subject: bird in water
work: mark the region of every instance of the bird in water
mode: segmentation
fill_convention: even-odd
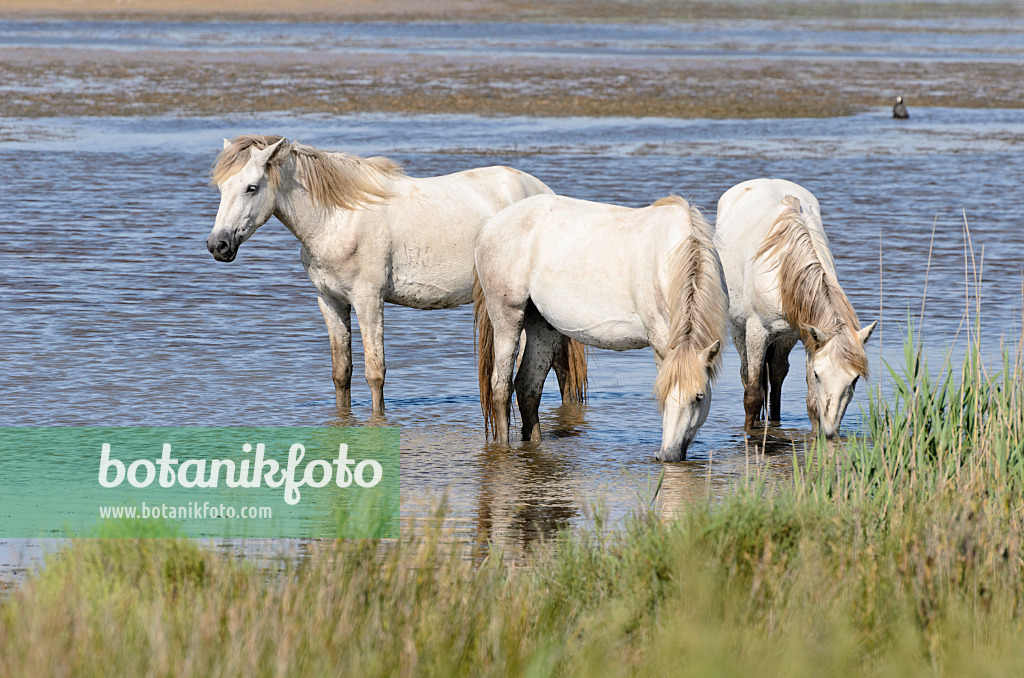
[[[893,111],[893,117],[897,119],[905,119],[909,118],[909,113],[901,95],[897,96]]]

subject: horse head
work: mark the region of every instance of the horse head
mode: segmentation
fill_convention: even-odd
[[[232,141],[224,140],[224,149],[219,156],[213,172],[213,180],[222,194],[214,227],[207,239],[208,249],[217,261],[231,262],[235,257],[239,246],[244,242],[273,215],[276,205],[276,183],[271,172],[274,162],[279,161],[289,150],[289,143],[283,138],[253,137],[236,138]]]
[[[852,400],[857,382],[861,376],[866,376],[867,362],[864,347],[876,326],[877,321],[858,331],[841,322],[836,331],[829,333],[810,325],[804,325],[802,334],[807,352],[807,404],[808,414],[814,428],[830,439],[838,435],[842,419],[848,406]]]
[[[685,461],[688,447],[707,418],[711,403],[711,385],[717,366],[716,362],[722,343],[717,340],[702,351],[676,349],[662,364],[656,386],[661,396],[663,427],[663,440],[657,459],[666,462]]]

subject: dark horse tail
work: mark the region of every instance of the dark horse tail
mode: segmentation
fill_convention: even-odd
[[[483,290],[478,275],[474,272],[473,297],[479,389],[481,406],[484,417],[485,431],[490,435],[495,436],[495,417],[491,379],[494,368],[494,352],[493,329],[486,307]],[[587,354],[585,345],[563,334],[561,351],[562,355],[556,357],[556,370],[561,360],[564,369],[558,375],[563,403],[568,402],[584,403],[587,398]]]

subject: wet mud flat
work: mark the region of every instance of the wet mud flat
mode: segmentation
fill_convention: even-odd
[[[86,0],[70,4],[35,0],[0,0],[0,117],[213,115],[288,112],[296,114],[397,113],[705,118],[838,117],[889,105],[898,93],[914,107],[1015,108],[1024,106],[1024,6],[1014,2],[779,2],[685,3],[499,2],[470,0],[276,3],[274,12],[254,13],[235,0],[173,2]]]
[[[544,57],[480,61],[433,56],[399,56],[290,54],[133,52],[20,48],[2,51],[0,117],[209,115],[287,111],[298,114],[372,112],[563,116],[604,116],[702,118],[829,117],[888,105],[898,91],[914,106],[1015,108],[1024,105],[1024,90],[1014,85],[1024,81],[1024,63],[829,61],[670,59],[623,60],[613,64],[583,59],[565,65]]]

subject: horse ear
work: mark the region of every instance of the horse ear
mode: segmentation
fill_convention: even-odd
[[[223,149],[228,151],[229,147],[230,149],[231,143],[228,139],[224,138],[223,139]]]
[[[801,326],[805,334],[811,338],[815,345],[811,350],[815,350],[826,343],[829,338],[823,331],[816,327],[808,324],[805,324]]]
[[[282,138],[279,141],[266,147],[265,149],[253,151],[253,156],[260,165],[266,165],[275,159],[289,148],[286,143],[286,139]]]
[[[877,320],[866,327],[858,331],[857,335],[859,340],[862,345],[866,344],[866,343],[872,334],[877,324]]]
[[[268,162],[276,161],[277,160],[286,153],[290,151],[290,145],[284,137],[268,148],[268,150],[272,149],[269,157],[268,158]]]
[[[719,354],[721,346],[721,342],[717,340],[705,349],[700,355],[706,366],[710,366]]]

